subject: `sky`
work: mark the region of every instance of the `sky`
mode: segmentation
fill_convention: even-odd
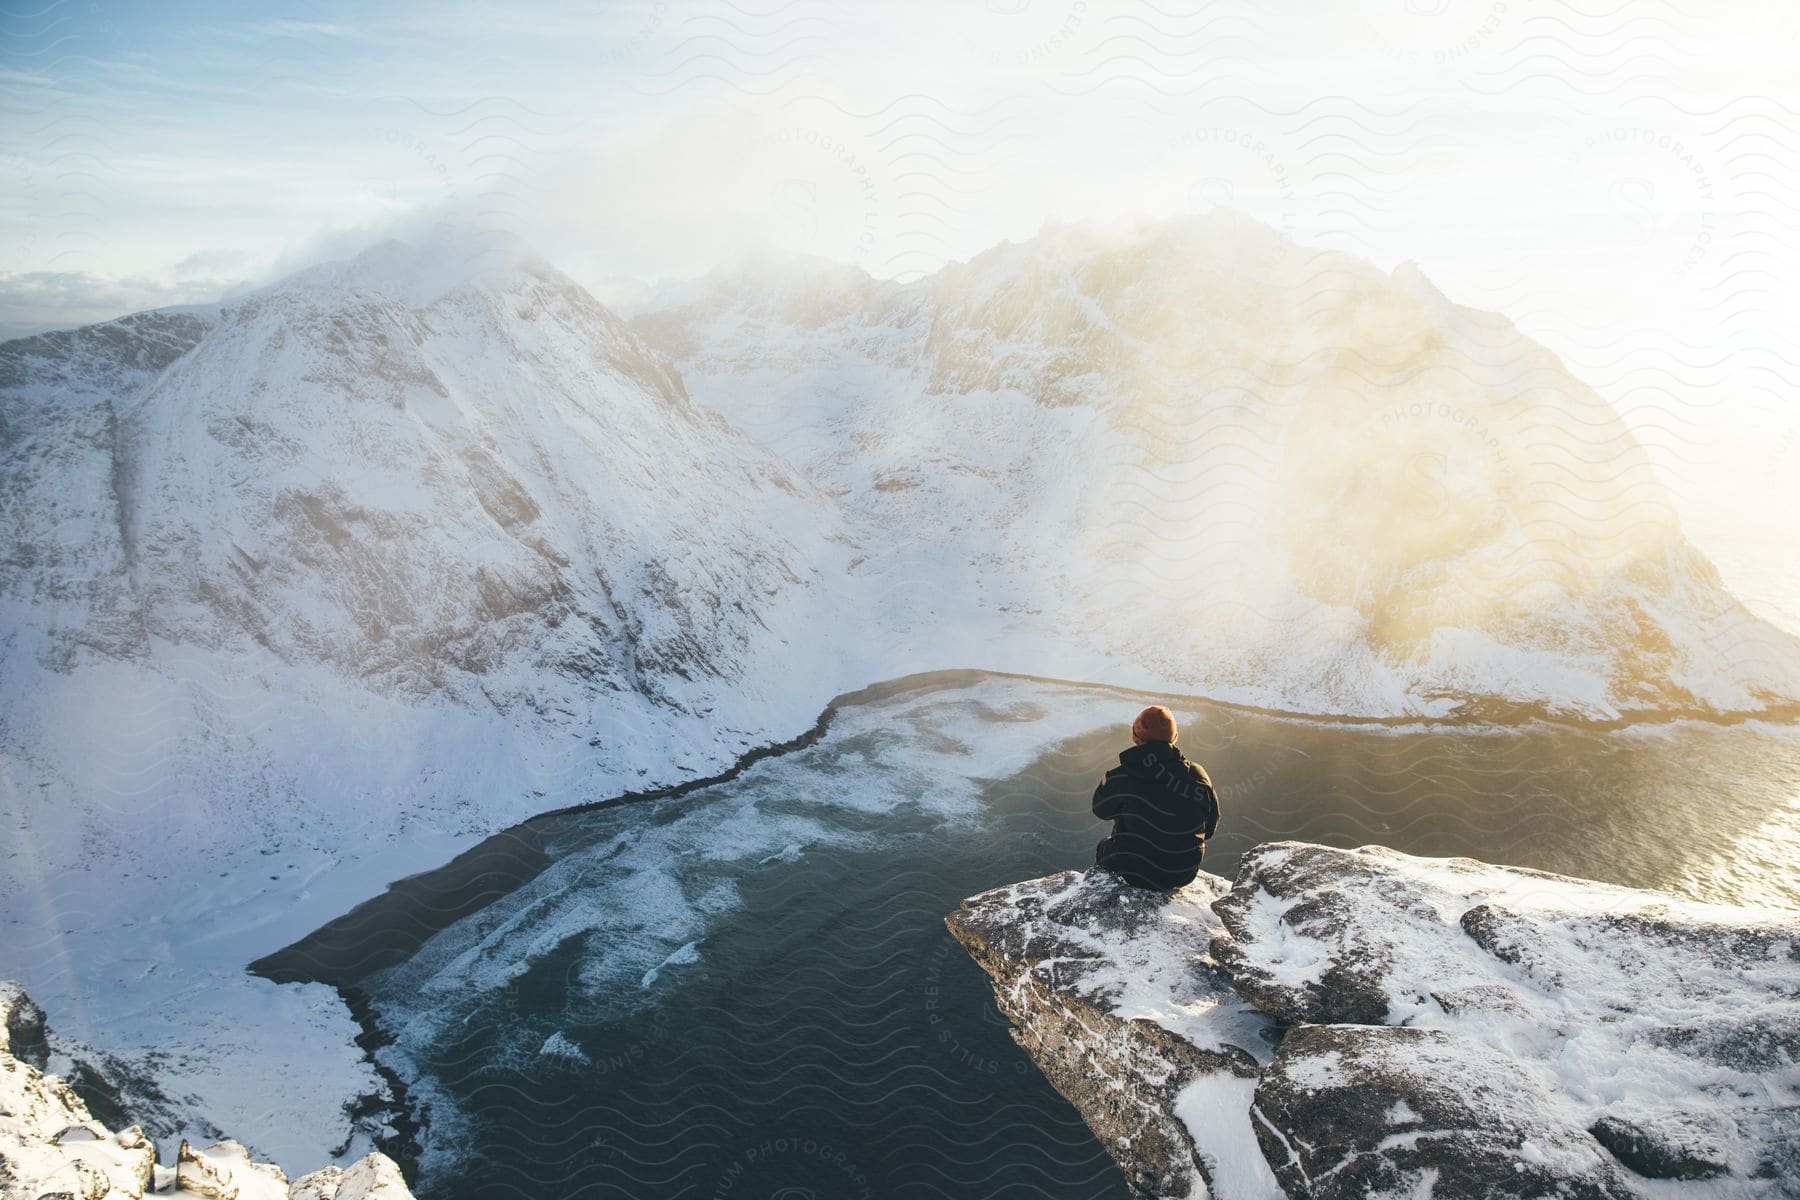
[[[1618,406],[1720,560],[1743,557],[1739,589],[1800,608],[1787,548],[1800,538],[1800,346],[1800,72],[1800,13],[1788,5],[1660,0],[979,0],[854,3],[823,0],[637,0],[600,4],[122,4],[25,1],[0,13],[0,337],[80,324],[164,304],[210,301],[381,239],[444,228],[518,236],[612,304],[629,309],[645,283],[691,277],[760,247],[816,254],[903,281],[1059,221],[1236,207],[1301,241],[1356,253],[1387,269],[1411,259],[1456,302],[1506,313]]]

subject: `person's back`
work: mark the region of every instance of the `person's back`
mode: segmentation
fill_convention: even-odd
[[[1199,764],[1186,759],[1174,744],[1177,736],[1173,715],[1165,707],[1153,706],[1140,712],[1132,727],[1134,745],[1120,754],[1120,765],[1107,772],[1093,796],[1091,807],[1096,817],[1114,821],[1113,831],[1096,846],[1096,864],[1136,886],[1159,890],[1182,887],[1194,879],[1202,862],[1204,839],[1213,835],[1219,818],[1217,798],[1208,775]]]

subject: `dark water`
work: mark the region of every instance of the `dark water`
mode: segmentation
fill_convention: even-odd
[[[971,687],[929,689],[845,712],[821,743],[676,801],[596,812],[569,827],[545,876],[434,938],[411,962],[368,981],[373,1003],[400,1040],[385,1053],[430,1105],[431,1142],[421,1197],[1125,1197],[1122,1179],[1071,1108],[1035,1072],[994,1009],[986,980],[944,930],[941,919],[964,895],[1088,862],[1104,827],[1086,811],[1094,782],[1126,742],[1118,731],[1140,702],[1092,690],[995,680]],[[1376,841],[1422,855],[1462,854],[1711,898],[1800,905],[1794,834],[1800,830],[1800,740],[1792,730],[1690,724],[1606,733],[1560,727],[1387,729],[1252,716],[1219,707],[1172,703],[1184,725],[1182,743],[1220,785],[1226,820],[1205,865],[1228,877],[1245,847],[1283,837],[1354,846]]]

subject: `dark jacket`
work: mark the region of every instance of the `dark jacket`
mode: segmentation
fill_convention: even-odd
[[[1188,760],[1169,742],[1152,741],[1134,745],[1119,754],[1120,766],[1109,770],[1094,793],[1091,806],[1095,817],[1114,822],[1112,833],[1096,846],[1096,863],[1137,886],[1161,890],[1182,887],[1193,880],[1201,864],[1205,839],[1214,833],[1219,819],[1218,800],[1206,771],[1197,763]]]

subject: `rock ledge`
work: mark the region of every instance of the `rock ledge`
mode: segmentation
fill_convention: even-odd
[[[1066,872],[968,898],[945,922],[987,974],[1018,1042],[1100,1138],[1138,1195],[1161,1197],[1487,1197],[1800,1196],[1800,912],[1697,904],[1679,897],[1464,859],[1422,859],[1379,847],[1346,850],[1286,841],[1246,853],[1234,886],[1208,874],[1169,896],[1132,889],[1103,871]]]

